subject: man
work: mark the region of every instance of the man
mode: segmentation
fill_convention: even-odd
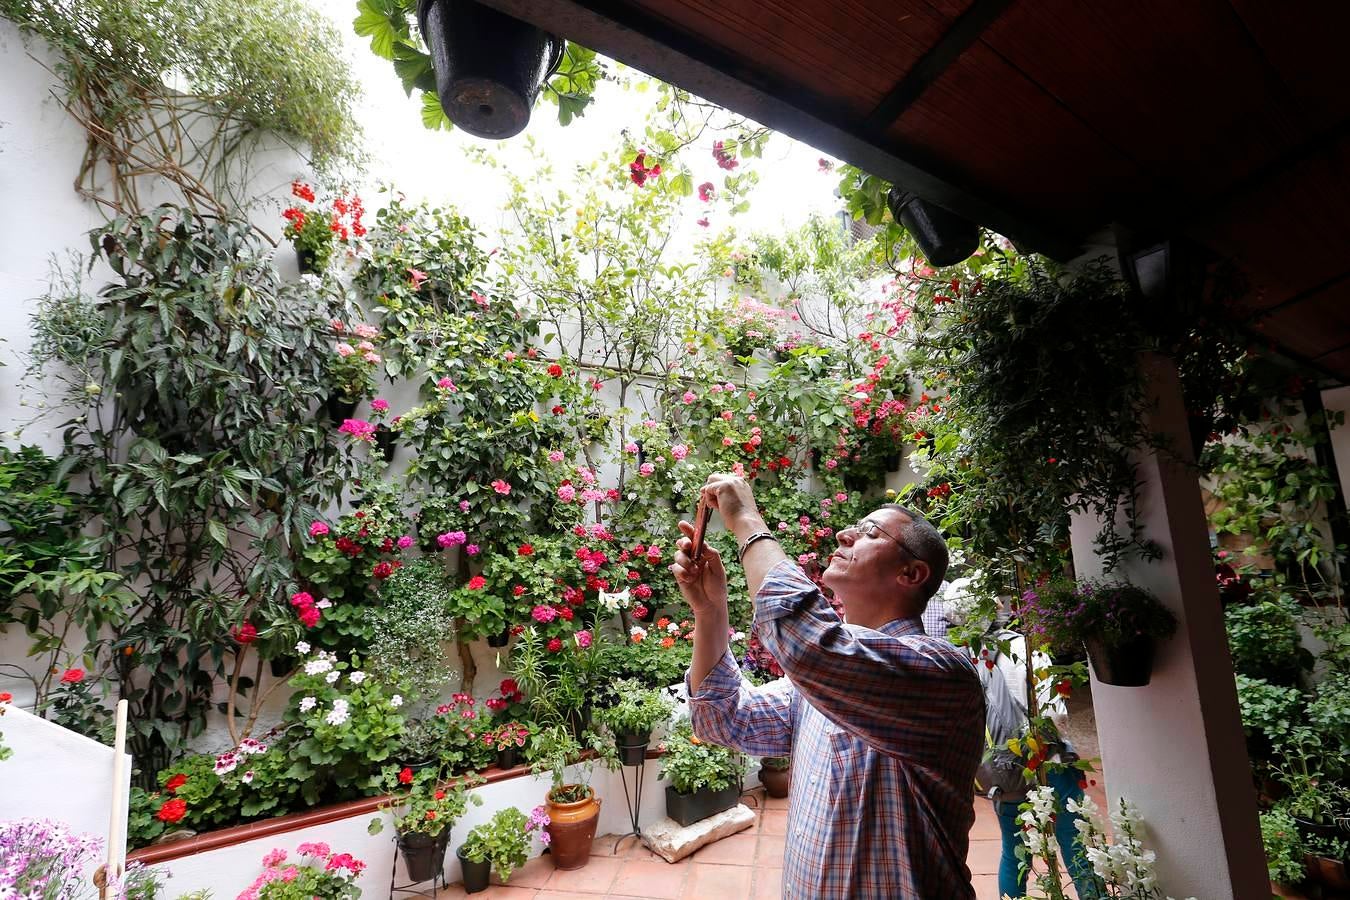
[[[694,654],[687,678],[694,729],[700,738],[763,756],[792,755],[793,767],[784,862],[783,897],[809,900],[974,898],[966,857],[973,820],[972,783],[982,753],[984,712],[981,685],[967,656],[948,642],[925,636],[919,617],[947,570],[947,551],[939,533],[925,519],[891,503],[837,533],[839,546],[821,579],[844,605],[844,622],[816,587],[784,554],[758,512],[748,483],[730,475],[713,475],[702,492],[737,538],[761,640],[784,668],[787,678],[760,688],[744,686],[728,646],[727,582],[720,555],[705,545],[698,561],[690,559],[692,527],[684,521],[672,571],[696,618]]]

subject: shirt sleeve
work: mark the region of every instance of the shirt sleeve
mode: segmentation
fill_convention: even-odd
[[[772,567],[755,599],[755,618],[760,640],[781,665],[799,696],[836,725],[858,736],[877,750],[896,756],[941,754],[950,741],[953,723],[970,718],[972,729],[981,727],[983,698],[980,682],[969,662],[957,650],[920,633],[893,635],[843,622],[816,585],[788,559]]]
[[[690,695],[691,717],[694,733],[701,739],[757,756],[785,756],[790,754],[792,743],[792,685],[784,678],[759,687],[749,687],[743,681],[729,648],[703,681],[697,694],[689,690],[689,672],[686,673],[686,687]]]

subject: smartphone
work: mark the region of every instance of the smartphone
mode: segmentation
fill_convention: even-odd
[[[700,490],[700,500],[694,518],[694,533],[692,539],[690,555],[692,560],[697,561],[701,554],[706,530],[711,518],[712,508],[707,502],[706,496]]]

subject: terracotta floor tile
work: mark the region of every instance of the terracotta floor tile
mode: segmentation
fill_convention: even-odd
[[[762,833],[773,835],[785,835],[787,831],[787,821],[788,811],[784,809],[771,809],[764,812],[760,829]]]
[[[753,864],[758,836],[754,832],[744,831],[724,838],[697,850],[692,856],[693,862],[744,866]]]
[[[619,859],[608,857],[591,857],[587,864],[581,868],[573,870],[556,869],[543,887],[553,891],[601,894],[608,892],[622,863]]]
[[[607,834],[595,838],[592,843],[591,855],[604,857],[623,856],[625,849],[634,843],[641,843],[638,836]],[[618,852],[615,852],[616,844],[618,845]]]
[[[783,865],[786,838],[784,836],[764,834],[760,836],[755,857],[755,866],[779,867]]]
[[[1001,840],[972,840],[967,857],[967,863],[973,875],[997,874],[1002,848]]]
[[[1000,900],[998,888],[998,880],[996,875],[975,875],[972,880],[976,893],[976,900]]]
[[[613,895],[629,895],[654,900],[676,900],[680,897],[688,865],[669,864],[662,860],[627,859],[623,862],[612,888]]]
[[[743,900],[750,894],[753,870],[744,866],[712,865],[695,862],[691,865],[682,896],[688,900]]]
[[[565,891],[560,891],[542,890],[536,895],[535,900],[595,900],[600,896],[610,896],[608,895],[600,895],[593,893],[581,893]]]
[[[789,798],[767,798],[765,801],[765,808],[770,810],[775,809],[787,809],[789,805]]]
[[[1001,832],[997,815],[994,811],[990,801],[982,798],[975,798],[976,819],[969,836],[971,841],[980,840],[1001,840]]]
[[[526,862],[524,866],[512,872],[509,885],[519,887],[539,888],[544,886],[555,870],[551,857],[547,856],[540,856]],[[494,872],[492,876],[492,883],[501,883]]]
[[[451,886],[447,890],[438,892],[437,898],[452,898],[456,900],[463,898],[471,898],[471,900],[533,900],[538,892],[536,888],[528,888],[509,885],[490,885],[487,890],[473,894],[464,894],[462,884],[456,884]]]
[[[750,895],[751,900],[781,900],[782,892],[782,869],[769,867],[755,867],[752,891]]]

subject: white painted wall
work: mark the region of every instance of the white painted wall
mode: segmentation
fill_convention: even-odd
[[[115,752],[112,748],[35,716],[20,706],[8,705],[0,721],[5,744],[14,751],[9,759],[0,763],[0,821],[23,818],[50,819],[62,823],[74,832],[94,834],[107,842],[113,796],[120,793],[122,810],[126,810],[130,788],[131,758],[125,754],[122,780],[115,786],[113,778]],[[86,878],[104,861],[101,857],[86,867]]]
[[[1346,414],[1347,423],[1331,430],[1331,446],[1340,477],[1340,487],[1344,496],[1350,497],[1350,385],[1321,392],[1323,404],[1328,413],[1339,412]]]

